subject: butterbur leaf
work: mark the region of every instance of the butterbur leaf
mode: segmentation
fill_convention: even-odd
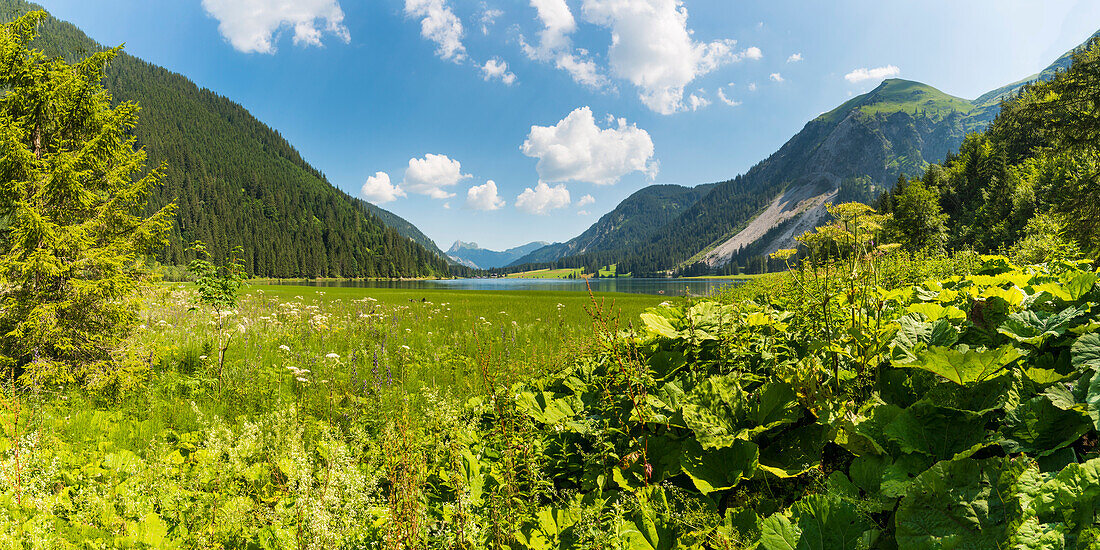
[[[777,513],[764,520],[759,548],[766,550],[853,550],[866,548],[870,539],[868,531],[873,527],[870,521],[860,513],[856,506],[845,499],[830,495],[814,494],[804,497],[791,508],[788,514]]]
[[[918,550],[951,548],[960,549],[983,549],[1008,548],[1013,523],[1021,519],[1024,506],[1019,500],[1017,483],[1031,463],[1025,460],[999,459],[978,460],[967,458],[955,461],[942,461],[917,477],[901,502],[895,516],[896,538],[899,548]]]
[[[1096,272],[1080,271],[1075,273],[1064,281],[1063,287],[1070,297],[1070,301],[1078,301],[1091,291],[1095,286],[1098,276]]]
[[[1049,397],[1041,395],[1024,402],[1006,416],[1001,433],[1005,438],[1001,445],[1009,452],[1026,452],[1046,455],[1071,444],[1092,428],[1093,424],[1090,418],[1082,411],[1077,409],[1063,410],[1052,403]]]
[[[982,381],[995,375],[1023,355],[1010,344],[999,348],[983,351],[968,350],[962,351],[944,347],[931,347],[919,354],[917,360],[911,363],[895,364],[899,367],[919,368],[939,375],[951,381],[961,385]]]
[[[1089,384],[1086,396],[1086,407],[1087,413],[1092,420],[1096,429],[1100,431],[1100,372],[1094,374]]]
[[[743,479],[747,479],[754,474],[758,464],[759,450],[756,444],[749,441],[737,440],[729,447],[705,450],[695,440],[691,439],[685,442],[681,458],[682,469],[692,480],[697,489],[704,494],[730,489],[734,487]]]
[[[750,394],[741,388],[739,379],[735,376],[716,376],[708,379],[698,386],[685,398],[682,412],[685,423],[693,430],[702,446],[710,448],[727,446],[735,439],[749,439],[779,426],[795,422],[802,414],[795,394],[790,385],[784,382],[769,382]]]
[[[1093,459],[1081,464],[1070,464],[1064,468],[1053,478],[1043,483],[1035,502],[1035,508],[1041,519],[1064,522],[1072,528],[1079,528],[1094,523],[1097,509],[1100,504],[1100,459]]]
[[[937,406],[926,401],[920,401],[904,411],[885,428],[885,435],[897,444],[905,452],[920,453],[938,460],[950,459],[956,454],[966,450],[983,441],[986,436],[985,423],[980,414],[971,412]]]
[[[1072,362],[1073,367],[1079,372],[1083,371],[1090,368],[1095,370],[1100,369],[1100,333],[1089,333],[1078,338],[1073,344],[1071,348]]]
[[[517,406],[535,420],[545,424],[553,424],[574,416],[577,410],[583,409],[583,405],[575,400],[567,397],[555,398],[554,394],[547,392],[520,392],[517,398]]]
[[[819,424],[810,424],[793,429],[789,429],[767,443],[761,443],[759,469],[769,474],[782,478],[794,477],[821,466],[822,451],[827,441],[829,427]]]
[[[1047,313],[1031,311],[1024,311],[1011,314],[998,330],[999,333],[1007,336],[1019,342],[1039,347],[1047,340],[1051,338],[1057,338],[1065,333],[1073,319],[1080,315],[1083,310],[1076,308],[1069,308],[1059,313],[1052,315]]]
[[[681,332],[673,326],[671,316],[667,315],[663,315],[661,311],[655,312],[652,310],[640,314],[640,317],[648,331],[662,337],[672,339],[676,339],[682,337]]]
[[[961,320],[966,318],[966,313],[957,307],[951,306],[943,306],[933,303],[916,303],[908,306],[907,310],[912,313],[918,313],[922,314],[931,322],[935,322],[944,319],[950,319]]]

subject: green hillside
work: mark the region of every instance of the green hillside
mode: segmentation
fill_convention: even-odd
[[[435,246],[409,223],[336,189],[277,132],[256,119],[240,105],[209,90],[199,88],[187,78],[123,53],[106,70],[106,84],[116,101],[135,101],[143,107],[136,132],[140,144],[148,150],[150,166],[167,163],[165,183],[151,197],[150,212],[171,201],[179,205],[170,244],[157,258],[165,264],[178,265],[188,262],[187,244],[194,240],[204,241],[217,259],[235,246],[243,245],[246,267],[252,275],[272,277],[377,277],[422,276],[447,273],[447,262]],[[73,25],[50,18],[41,27],[35,45],[50,55],[73,59],[104,49]],[[0,18],[8,20],[39,7],[19,0],[0,0]]]
[[[654,232],[673,220],[712,190],[713,186],[709,184],[692,187],[664,184],[649,186],[633,193],[579,236],[564,243],[555,243],[536,250],[516,260],[513,265],[535,264],[555,261],[568,256],[620,249],[643,241]]]
[[[975,106],[970,101],[949,95],[923,83],[899,79],[887,79],[872,91],[847,101],[835,109],[818,117],[818,120],[831,123],[838,123],[855,111],[871,116],[898,113],[920,113],[934,120],[942,120],[956,113],[968,114]]]

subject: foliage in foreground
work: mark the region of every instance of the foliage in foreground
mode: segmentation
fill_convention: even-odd
[[[138,106],[130,102],[116,105],[100,85],[104,67],[119,51],[100,52],[72,65],[61,59],[50,59],[27,47],[45,13],[33,12],[0,27],[0,86],[5,90],[0,102],[0,294],[0,368],[27,371],[41,383],[67,382],[76,377],[97,385],[109,385],[121,359],[112,355],[135,321],[136,304],[131,298],[145,275],[144,255],[164,244],[175,205],[169,204],[149,217],[141,216],[148,196],[160,182],[161,170],[144,173],[146,156],[130,133],[137,123]]]

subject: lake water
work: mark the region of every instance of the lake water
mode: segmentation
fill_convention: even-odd
[[[587,292],[585,280],[552,279],[485,278],[480,279],[422,280],[392,281],[297,281],[284,283],[296,285],[326,287],[396,288],[403,289],[440,289],[494,291],[560,291]],[[633,278],[612,279],[590,279],[592,290],[596,292],[613,292],[677,296],[698,296],[714,293],[725,287],[743,284],[742,280],[722,279],[659,279]]]

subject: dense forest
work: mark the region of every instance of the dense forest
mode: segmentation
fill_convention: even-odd
[[[1074,54],[1072,66],[1051,80],[1027,85],[1005,104],[987,131],[968,136],[957,153],[950,156],[942,165],[931,165],[920,179],[900,179],[897,185],[875,202],[879,210],[893,216],[899,239],[909,248],[999,250],[1009,249],[1077,247],[1090,254],[1100,246],[1100,119],[1100,38],[1094,38],[1089,47]]]
[[[134,131],[149,156],[149,167],[166,164],[164,184],[152,193],[149,212],[173,201],[177,206],[175,223],[167,246],[156,257],[166,265],[184,265],[192,258],[186,249],[195,239],[205,242],[214,258],[222,258],[236,246],[242,246],[245,268],[250,275],[269,277],[410,277],[448,274],[448,263],[430,241],[404,220],[335,189],[318,170],[309,166],[282,136],[256,119],[239,104],[194,85],[187,78],[123,53],[115,58],[105,72],[105,85],[116,101],[137,101],[142,113]],[[50,17],[42,23],[35,45],[49,55],[77,59],[103,49],[76,27]],[[0,17],[7,21],[37,7],[20,0],[1,0]]]

